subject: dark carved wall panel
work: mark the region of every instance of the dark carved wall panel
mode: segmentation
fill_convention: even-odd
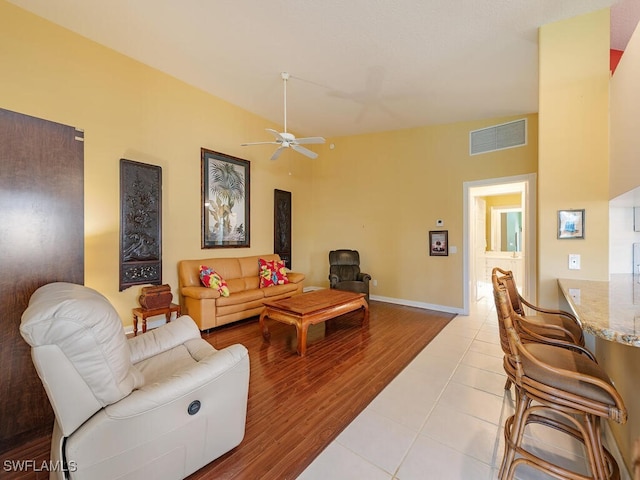
[[[53,425],[53,413],[30,357],[30,348],[19,333],[21,315],[26,308],[31,294],[40,286],[57,280],[84,284],[84,212],[83,133],[71,127],[0,109],[0,273],[0,425],[0,453],[51,430]]]
[[[162,279],[161,220],[162,216],[161,205],[162,173],[161,167],[122,159],[120,163],[121,220],[120,230],[120,291],[134,285],[147,284],[161,285]]]
[[[291,269],[291,192],[275,189],[274,194],[274,253],[278,253],[284,262],[287,268]]]

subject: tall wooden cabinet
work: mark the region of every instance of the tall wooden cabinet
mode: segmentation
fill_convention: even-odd
[[[30,348],[19,333],[20,320],[32,293],[40,286],[57,280],[84,284],[84,208],[83,133],[71,127],[0,109],[0,452],[7,451],[28,440],[52,430],[53,414],[44,390],[31,361]]]

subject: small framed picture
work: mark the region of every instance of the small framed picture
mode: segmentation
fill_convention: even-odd
[[[448,230],[443,230],[441,231],[429,231],[429,242],[430,248],[429,252],[430,256],[448,256]]]
[[[585,209],[579,209],[577,210],[558,210],[558,239],[584,239]]]

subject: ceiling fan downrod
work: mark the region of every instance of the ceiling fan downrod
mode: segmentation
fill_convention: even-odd
[[[282,72],[281,75],[282,80],[283,78],[284,98],[284,133],[287,133],[287,82],[290,77],[290,74],[286,72]]]

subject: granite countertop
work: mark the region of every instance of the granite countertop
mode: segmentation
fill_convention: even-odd
[[[626,274],[612,274],[609,281],[598,281],[567,279],[558,279],[558,283],[573,311],[582,323],[584,330],[594,335],[608,340],[633,346],[640,347],[640,275]]]

